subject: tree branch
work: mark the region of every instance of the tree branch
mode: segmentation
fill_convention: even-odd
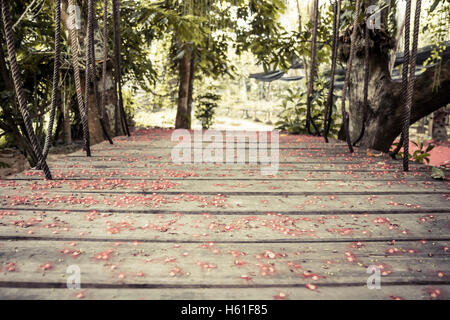
[[[439,70],[437,65],[428,69],[423,73],[417,77],[415,87],[412,110],[411,111],[411,124],[430,114],[444,106],[450,103],[450,59],[442,62],[441,69]],[[395,82],[393,89],[393,93],[398,99],[396,100],[400,101],[401,87],[401,83]],[[440,88],[433,88],[433,80],[435,71],[440,72]]]

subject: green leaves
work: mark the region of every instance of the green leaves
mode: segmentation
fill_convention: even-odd
[[[431,143],[425,148],[424,144],[423,142],[419,142],[411,141],[411,143],[415,145],[417,148],[413,153],[408,155],[408,158],[413,161],[424,165],[425,161],[428,165],[430,162],[430,156],[431,156],[430,152],[434,149],[435,145]],[[403,152],[399,152],[397,156],[398,160],[403,158]],[[394,147],[398,145],[396,142],[395,144],[393,144]]]
[[[278,21],[278,17],[285,11],[286,7],[283,1],[277,0],[250,0],[248,6],[244,3],[237,10],[239,18],[246,22],[235,27],[236,37],[235,47],[238,54],[244,51],[251,51],[255,56],[258,64],[262,65],[265,71],[280,68],[278,69],[287,70],[290,64],[291,59],[294,55],[295,47],[295,39],[283,29]]]
[[[280,115],[280,119],[276,124],[277,129],[288,132],[292,134],[308,134],[306,126],[306,95],[305,91],[299,89],[295,91],[291,89],[288,89],[286,94],[281,96],[282,99],[281,106],[283,110]],[[322,130],[324,125],[324,112],[328,91],[322,78],[318,78],[316,85],[316,88],[312,95],[311,108],[311,115],[316,125]],[[336,120],[340,117],[335,113],[334,113],[330,130],[330,133],[336,135],[339,129],[339,125]]]
[[[205,94],[198,97],[196,105],[195,116],[202,124],[202,129],[209,129],[213,123],[213,120],[218,104],[217,102],[221,100],[221,96],[217,95],[211,91]]]

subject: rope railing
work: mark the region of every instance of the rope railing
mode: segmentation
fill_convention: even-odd
[[[7,47],[13,81],[18,102],[19,107],[33,151],[38,161],[38,163],[43,171],[46,179],[51,180],[52,178],[51,172],[43,156],[43,151],[36,136],[29,113],[27,109],[25,95],[24,95],[21,77],[17,60],[15,47],[12,27],[12,23],[9,9],[5,0],[0,0],[0,4],[2,15]]]
[[[113,18],[114,40],[114,59],[115,63],[114,67],[115,71],[115,77],[117,97],[117,106],[120,117],[123,130],[126,135],[130,136],[130,133],[126,118],[123,102],[122,86],[121,73],[121,62],[120,49],[121,45],[120,26],[120,0],[113,0]]]
[[[409,171],[409,132],[411,112],[415,81],[416,77],[415,73],[416,67],[416,61],[417,55],[420,26],[421,0],[417,0],[416,3],[413,36],[413,40],[409,64],[409,73],[410,71],[407,87],[406,97],[404,101],[405,105],[403,109],[403,147],[404,151],[403,158],[403,171]]]
[[[360,0],[356,0],[355,9],[354,19],[353,24],[353,28],[350,41],[350,50],[349,57],[347,63],[347,67],[345,79],[344,84],[342,91],[341,102],[342,116],[346,140],[350,153],[353,153],[354,151],[351,140],[349,129],[349,115],[346,109],[346,95],[349,87],[353,61],[355,53],[356,45],[355,45],[359,21],[360,7]]]
[[[90,142],[89,132],[88,115],[88,109],[84,103],[83,99],[81,83],[79,63],[78,37],[78,33],[76,27],[76,19],[77,19],[75,10],[73,10],[71,14],[72,14],[72,22],[74,22],[74,25],[69,25],[70,33],[70,41],[72,53],[72,62],[74,70],[75,85],[76,89],[77,103],[82,122],[84,145],[87,157],[91,157]],[[74,9],[74,4],[73,0],[69,0],[69,6]]]
[[[336,0],[333,5],[334,16],[333,21],[333,41],[331,63],[331,68],[329,89],[325,108],[324,123],[324,131],[323,135],[326,143],[328,143],[328,137],[331,126],[333,106],[334,96],[334,86],[337,63],[337,61],[339,38],[340,14],[341,10],[341,0]]]
[[[61,0],[55,0],[55,46],[54,61],[53,80],[52,93],[51,104],[51,108],[49,120],[45,142],[43,150],[43,160],[46,160],[49,152],[50,146],[52,140],[54,121],[56,110],[58,97],[59,77],[61,59],[60,58],[61,54],[61,50],[60,46],[61,42]],[[40,162],[37,167],[39,168],[43,165]]]
[[[309,134],[312,134],[311,129],[311,124],[315,130],[315,134],[319,135],[320,133],[318,128],[313,119],[312,120],[311,109],[312,96],[314,89],[314,84],[316,73],[317,36],[319,20],[319,0],[314,0],[313,11],[313,27],[312,34],[311,55],[310,70],[310,74],[307,92],[307,96],[306,107],[307,111],[306,120],[306,127]]]
[[[88,23],[89,27],[88,40],[88,51],[90,56],[89,59],[90,60],[89,77],[93,85],[94,100],[98,115],[99,122],[101,126],[104,137],[108,140],[110,144],[114,144],[106,128],[102,111],[102,109],[99,103],[100,99],[98,91],[97,71],[96,66],[95,42],[95,38],[94,34],[95,30],[94,15],[94,0],[89,0],[88,5]]]

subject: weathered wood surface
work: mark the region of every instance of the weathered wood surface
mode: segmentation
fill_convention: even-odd
[[[85,158],[82,153],[52,157],[50,164],[56,180],[44,182],[40,171],[27,171],[0,181],[0,299],[80,299],[270,299],[277,298],[300,299],[448,299],[450,287],[449,183],[431,180],[430,168],[414,164],[410,173],[401,173],[401,164],[384,155],[361,149],[351,156],[347,153],[345,144],[338,142],[325,144],[318,138],[281,135],[279,173],[273,176],[261,175],[261,165],[237,164],[197,164],[179,165],[171,163],[170,153],[173,146],[168,130],[137,131],[131,138],[118,138],[112,146],[106,143],[93,146],[93,158]],[[371,265],[381,267],[381,290],[368,290],[366,268]],[[67,290],[67,267],[77,265],[81,271],[81,290]],[[257,148],[250,142],[245,148]]]

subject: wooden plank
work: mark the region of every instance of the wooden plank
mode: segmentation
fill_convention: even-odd
[[[368,167],[372,169],[398,169],[400,162],[387,159],[361,158],[348,158],[340,159],[332,158],[328,159],[320,158],[290,157],[279,157],[278,162],[280,167],[293,166],[307,166],[312,169],[323,168],[337,168],[348,167],[356,169]],[[90,164],[94,165],[104,163],[108,163],[112,166],[128,165],[133,164],[136,166],[142,163],[142,167],[147,167],[150,165],[158,165],[171,166],[174,162],[171,158],[171,154],[156,155],[139,153],[134,155],[118,156],[111,155],[101,156],[93,156],[87,159],[82,155],[76,155],[68,157],[58,162],[58,166],[64,165]],[[268,161],[256,160],[249,161],[247,156],[242,161],[246,166],[265,165]],[[200,164],[208,166],[215,166],[220,165],[225,166],[226,158],[218,164],[205,161]],[[419,164],[411,162],[411,169],[416,170],[423,169]],[[191,160],[187,161],[184,165],[192,165],[194,162],[194,158],[192,155]],[[57,165],[50,162],[51,166]],[[234,159],[236,166],[238,163]],[[233,163],[228,163],[228,165],[233,165]],[[122,165],[121,162],[127,162]]]
[[[75,265],[80,268],[82,278],[81,283],[93,288],[122,287],[136,288],[197,286],[202,287],[303,286],[309,283],[313,283],[319,286],[365,286],[368,276],[367,267],[373,265],[381,267],[381,285],[412,285],[423,284],[448,285],[450,270],[448,247],[448,242],[435,242],[431,243],[407,242],[395,245],[367,243],[333,244],[232,244],[176,244],[171,246],[159,243],[108,243],[102,242],[56,243],[52,241],[39,241],[38,244],[27,241],[2,242],[1,248],[2,252],[1,259],[4,270],[0,275],[0,281],[5,287],[8,282],[27,283],[32,287],[40,283],[67,284],[67,267]],[[385,254],[389,249],[400,251],[395,254]],[[8,271],[13,262],[14,272]]]
[[[394,195],[381,194],[377,195],[364,194],[360,195],[356,194],[345,195],[322,194],[298,196],[260,195],[233,195],[227,196],[219,194],[215,195],[175,194],[141,194],[129,195],[125,193],[103,193],[92,195],[80,192],[76,192],[58,195],[48,194],[44,191],[28,192],[23,191],[18,195],[0,195],[0,211],[8,208],[27,209],[48,207],[53,209],[66,210],[69,205],[71,210],[85,209],[98,210],[104,210],[108,208],[121,209],[128,209],[134,211],[143,211],[155,209],[164,211],[215,212],[271,212],[291,214],[313,213],[321,213],[328,212],[332,214],[339,212],[355,213],[370,211],[383,212],[387,213],[391,211],[420,213],[421,212],[448,212],[448,205],[450,198],[447,193],[441,194],[424,194],[419,196],[405,195],[400,194]]]
[[[108,190],[118,191],[130,194],[135,193],[172,193],[212,194],[231,194],[235,193],[252,194],[276,194],[280,196],[286,195],[302,195],[318,193],[340,194],[347,193],[358,193],[375,194],[386,193],[390,194],[413,193],[423,194],[436,193],[450,193],[450,189],[447,184],[435,181],[408,181],[404,180],[396,181],[364,181],[360,180],[332,181],[327,180],[317,181],[301,181],[265,180],[240,180],[226,182],[213,178],[198,180],[177,180],[169,183],[160,179],[150,179],[143,181],[135,181],[123,179],[106,180],[102,178],[94,178],[78,180],[62,180],[49,183],[44,180],[34,181],[16,181],[12,184],[8,183],[0,184],[0,190],[6,187],[6,191],[13,186],[15,191],[21,189],[25,191],[44,190],[54,193],[65,193],[77,190],[83,190],[88,193],[97,190],[104,192]]]
[[[13,239],[17,237],[30,237],[30,240],[43,237],[57,240],[72,239],[96,239],[113,241],[124,240],[175,242],[180,241],[212,241],[245,242],[271,241],[286,242],[329,242],[361,240],[366,241],[385,241],[414,239],[418,241],[424,239],[450,239],[449,227],[450,223],[448,214],[418,214],[408,213],[402,214],[364,215],[282,215],[278,214],[244,215],[204,213],[194,214],[169,213],[141,214],[128,211],[110,213],[108,208],[98,211],[89,210],[77,211],[71,208],[67,211],[21,210],[3,211],[4,216],[0,220],[0,239]]]
[[[229,288],[225,290],[221,288],[189,289],[172,288],[164,289],[160,288],[150,289],[129,289],[125,288],[115,289],[83,289],[79,290],[59,289],[8,288],[0,288],[0,299],[18,300],[22,299],[27,300],[75,300],[79,299],[108,300],[116,299],[125,300],[263,300],[279,299],[280,293],[288,300],[382,300],[402,299],[415,300],[449,299],[450,286],[446,285],[404,285],[402,286],[385,286],[378,290],[369,290],[365,287],[320,287],[315,291],[309,290],[305,287],[289,287],[253,288]]]

